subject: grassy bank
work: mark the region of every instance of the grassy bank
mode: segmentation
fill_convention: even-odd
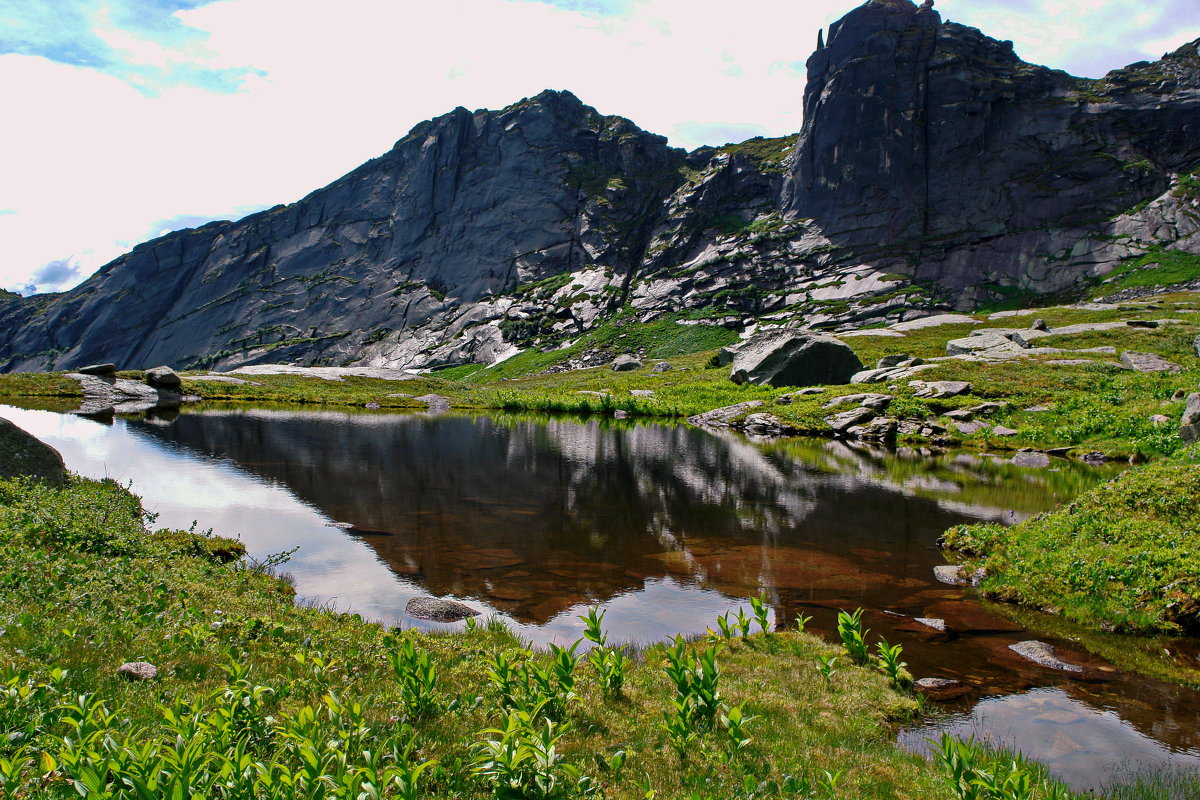
[[[1084,494],[1069,506],[1008,528],[992,524],[955,527],[946,533],[945,544],[968,555],[988,572],[982,590],[1000,599],[1036,608],[1048,608],[1076,622],[1100,629],[1144,633],[1197,633],[1200,629],[1200,447],[1192,446],[1169,458],[1130,470],[1117,478]]]
[[[1180,447],[1176,423],[1184,407],[1179,392],[1193,391],[1200,379],[1200,363],[1192,344],[1200,329],[1195,306],[1200,295],[1180,293],[1149,303],[1103,309],[1062,307],[1040,309],[1016,316],[936,326],[888,336],[865,335],[845,338],[867,366],[886,355],[905,353],[926,359],[945,355],[947,340],[966,336],[982,327],[1023,327],[1039,316],[1053,329],[1080,323],[1181,320],[1155,328],[1130,327],[1060,335],[1036,343],[1067,349],[1106,347],[1155,353],[1182,366],[1181,373],[1136,373],[1113,367],[1113,353],[1070,354],[1075,364],[1049,364],[1066,356],[1053,354],[1004,362],[945,361],[919,376],[922,380],[965,380],[973,385],[969,394],[947,399],[921,398],[905,379],[890,385],[828,386],[822,394],[797,398],[786,406],[772,402],[790,389],[733,385],[726,369],[709,368],[714,346],[736,338],[729,330],[710,325],[688,325],[666,318],[643,324],[621,315],[563,349],[544,352],[529,350],[495,366],[465,365],[398,381],[351,377],[339,382],[294,375],[243,375],[250,383],[238,384],[205,380],[200,373],[184,374],[184,392],[212,400],[409,409],[425,407],[414,398],[433,393],[445,396],[458,408],[611,415],[618,410],[633,416],[678,418],[750,400],[761,400],[782,422],[815,435],[831,435],[826,404],[839,396],[879,390],[897,397],[886,414],[903,419],[932,421],[945,430],[935,437],[944,442],[987,449],[1072,448],[1080,453],[1098,451],[1114,458],[1146,459],[1173,453]],[[77,385],[60,375],[0,375],[0,398],[22,398],[23,404],[80,394]],[[585,356],[603,361],[623,352],[640,354],[645,366],[628,372],[615,372],[607,366],[569,370],[564,367]],[[965,432],[947,414],[987,402],[1001,404],[977,431]],[[1016,432],[1005,437],[992,433],[998,425]],[[927,439],[908,434],[901,443],[921,443]],[[667,372],[652,369],[661,360],[672,366]],[[1169,418],[1167,424],[1153,421],[1156,414]]]
[[[235,560],[237,546],[182,531],[148,536],[139,502],[117,484],[74,478],[62,489],[21,480],[0,483],[0,686],[0,794],[10,797],[369,797],[856,798],[953,798],[965,796],[941,770],[893,746],[892,727],[917,707],[909,694],[893,689],[883,671],[854,664],[851,653],[803,633],[763,632],[629,652],[622,668],[610,647],[603,658],[576,658],[568,651],[532,652],[499,625],[483,622],[462,633],[438,635],[393,630],[347,615],[296,606],[287,583]],[[124,679],[115,670],[129,660],[157,664],[158,677],[141,683]],[[966,762],[1002,778],[1010,769],[979,753],[967,753]],[[1060,789],[1041,785],[1035,774],[1033,797],[1067,797]]]

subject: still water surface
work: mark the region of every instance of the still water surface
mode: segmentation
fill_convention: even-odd
[[[978,520],[1018,521],[1067,501],[1115,472],[1060,459],[1049,468],[1025,468],[999,456],[872,451],[826,441],[761,442],[674,425],[525,417],[365,413],[212,406],[171,417],[119,420],[110,425],[69,415],[0,406],[0,413],[60,449],[72,470],[131,483],[161,526],[207,528],[242,539],[256,558],[297,548],[287,565],[302,599],[384,621],[433,629],[453,628],[405,616],[406,601],[418,595],[454,596],[504,620],[533,642],[571,642],[583,634],[577,613],[603,603],[611,640],[646,643],[674,635],[703,633],[724,612],[765,590],[780,621],[809,613],[817,630],[832,631],[837,609],[864,607],[870,628],[903,646],[914,675],[959,678],[979,688],[950,715],[901,733],[901,743],[918,750],[941,731],[978,735],[1037,756],[1077,788],[1092,788],[1137,765],[1200,766],[1200,697],[1190,690],[1124,674],[1105,684],[1081,683],[1021,660],[1006,645],[1029,638],[1054,639],[1023,628],[977,602],[970,590],[936,583],[931,568],[944,561],[935,540],[950,525]],[[960,634],[947,642],[929,638],[909,617],[939,617]]]

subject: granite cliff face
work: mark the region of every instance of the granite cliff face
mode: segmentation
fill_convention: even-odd
[[[547,347],[572,339],[626,307],[644,321],[668,312],[730,325],[783,324],[835,329],[1014,295],[1061,292],[1162,246],[1200,254],[1200,47],[1189,43],[1157,62],[1136,64],[1094,81],[1024,63],[1010,46],[905,0],[872,0],[835,23],[808,62],[809,79],[803,102],[806,123],[799,135],[683,152],[622,118],[602,116],[567,92],[546,92],[499,111],[456,111],[416,127],[388,152],[293,205],[174,233],[138,246],[68,293],[27,298],[0,295],[0,370],[36,370],[112,360],[132,369],[154,365],[224,368],[255,362],[414,367],[493,361],[530,346]]]

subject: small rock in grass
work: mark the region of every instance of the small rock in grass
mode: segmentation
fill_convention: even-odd
[[[1017,435],[1018,431],[1004,426],[998,425],[992,428],[991,434],[998,436],[1005,436],[1005,437]]]
[[[657,373],[661,373],[669,371],[673,368],[669,362],[663,361],[658,363],[653,366],[653,371]]]
[[[1154,320],[1129,320],[1125,322],[1129,327],[1138,328],[1154,329],[1159,327],[1159,323]]]
[[[148,662],[142,662],[127,662],[122,664],[117,670],[117,674],[130,680],[137,681],[143,681],[152,680],[157,677],[158,671],[156,666]]]
[[[1044,319],[1038,318],[1034,320],[1030,326],[1031,329],[1041,331],[1048,331],[1049,329],[1047,324]]]
[[[480,612],[460,602],[453,600],[428,596],[419,596],[409,600],[405,609],[406,613],[416,618],[440,622],[452,622],[479,615]]]
[[[1156,426],[1166,425],[1171,423],[1171,419],[1165,415],[1159,414],[1155,414],[1150,417],[1150,422]]]
[[[637,389],[633,389],[629,391],[632,396],[643,397],[653,397],[655,394],[654,390]]]
[[[970,693],[973,689],[967,684],[956,680],[941,678],[921,678],[914,682],[914,690],[932,700],[943,701],[955,699]]]

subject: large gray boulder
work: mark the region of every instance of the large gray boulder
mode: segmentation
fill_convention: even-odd
[[[862,362],[850,347],[832,336],[791,331],[779,331],[759,334],[734,347],[722,349],[718,361],[731,364],[730,380],[738,384],[749,383],[774,387],[848,383],[855,374],[863,369]]]
[[[171,368],[165,365],[152,368],[145,371],[145,379],[147,384],[154,387],[178,392],[182,384],[181,377]]]
[[[66,469],[63,459],[57,450],[34,437],[8,420],[0,418],[0,478],[9,478],[23,476],[31,476],[55,484],[61,484],[66,478]]]
[[[1181,420],[1180,435],[1185,442],[1191,443],[1200,439],[1200,393],[1190,393],[1187,398],[1185,409]]]

